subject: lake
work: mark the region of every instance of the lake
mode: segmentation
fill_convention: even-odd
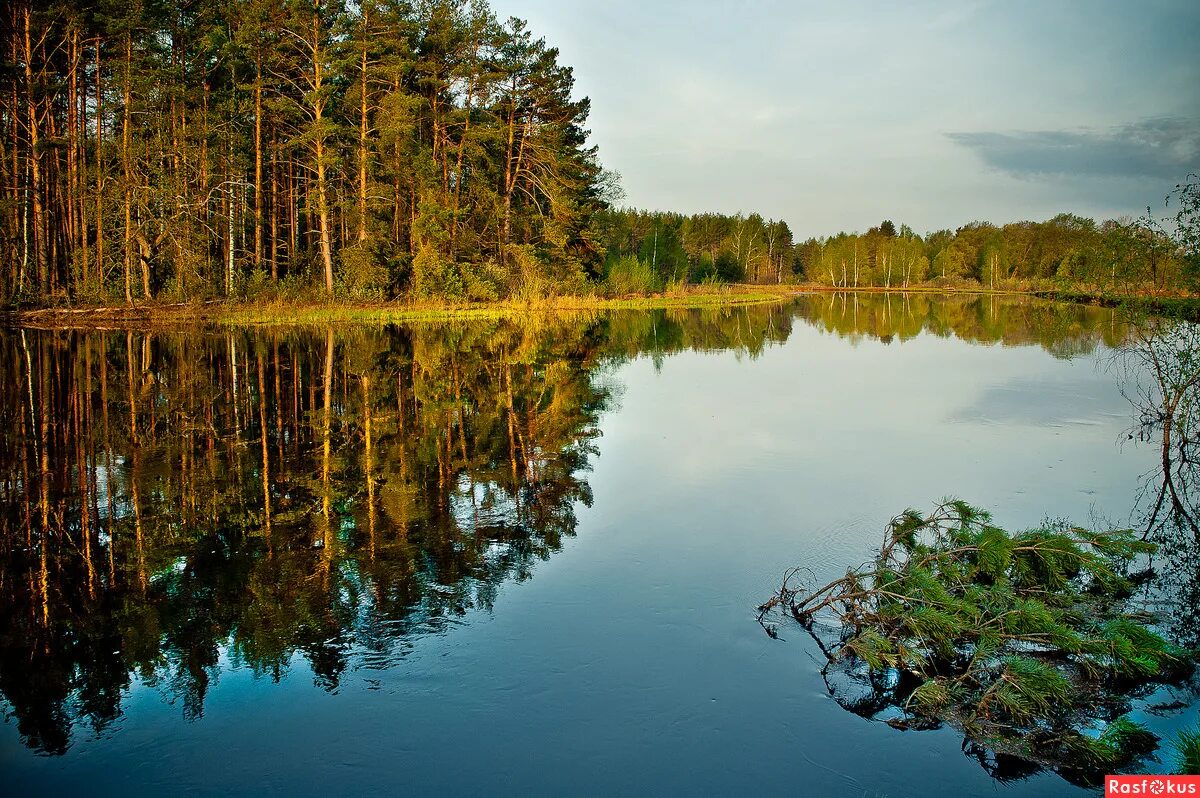
[[[986,769],[952,729],[903,732],[844,710],[825,688],[815,646],[798,626],[767,636],[754,611],[793,564],[829,579],[867,559],[894,514],[954,495],[990,509],[1007,529],[1061,517],[1085,526],[1129,523],[1158,450],[1127,435],[1135,420],[1111,352],[1129,333],[1116,311],[1021,298],[824,294],[777,306],[635,312],[454,323],[321,328],[10,331],[0,334],[0,695],[0,764],[9,794],[245,793],[770,793],[862,796],[1091,794],[1055,773]],[[1196,710],[1158,711],[1145,702],[1139,718],[1166,736]]]

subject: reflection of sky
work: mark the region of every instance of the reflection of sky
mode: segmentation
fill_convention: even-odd
[[[523,16],[575,69],[578,92],[592,99],[591,129],[605,166],[621,172],[630,205],[681,211],[753,211],[785,220],[802,236],[866,228],[888,217],[921,231],[961,225],[973,220],[1044,219],[1063,211],[1108,217],[1160,209],[1166,191],[1200,165],[1200,5],[1193,0],[1130,3],[1111,0],[855,3],[704,0],[666,1],[494,0],[497,14]]]
[[[1105,424],[1113,421],[1129,426],[1130,404],[1125,398],[1111,390],[1111,380],[1102,375],[1078,376],[1073,379],[1034,379],[1022,375],[983,388],[974,401],[951,412],[948,421],[987,424],[1003,424],[1010,427],[1059,427],[1072,424]]]
[[[636,454],[639,463],[621,489],[642,495],[637,474],[657,467],[674,475],[679,511],[687,513],[705,497],[753,497],[754,511],[785,523],[781,529],[748,531],[751,536],[802,535],[804,529],[843,529],[861,520],[872,543],[882,522],[908,505],[922,506],[944,495],[955,495],[993,508],[1002,524],[1031,525],[1048,516],[1067,515],[1084,524],[1093,510],[1118,519],[1128,515],[1137,478],[1150,463],[1148,451],[1118,444],[1130,422],[1129,409],[1116,384],[1094,356],[1060,361],[1038,347],[980,347],[927,335],[905,343],[862,340],[856,346],[798,323],[789,343],[733,370],[727,357],[687,354],[668,359],[658,377],[643,360],[630,367],[624,413],[610,420],[599,475],[612,466],[614,437],[637,434],[660,445]],[[602,485],[594,481],[597,506],[603,502]]]

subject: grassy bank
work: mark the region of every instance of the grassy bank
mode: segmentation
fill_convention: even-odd
[[[1135,312],[1153,314],[1195,322],[1200,322],[1200,296],[1119,295],[1072,290],[1051,290],[1032,292],[1037,296],[1050,300],[1072,302],[1110,308],[1127,308]]]
[[[358,301],[290,301],[279,298],[265,301],[213,301],[190,303],[152,303],[130,306],[91,306],[44,308],[8,313],[8,323],[27,327],[90,328],[136,324],[171,325],[207,324],[230,325],[295,325],[380,323],[490,319],[545,313],[593,312],[671,308],[715,308],[785,302],[803,289],[791,286],[697,286],[660,294],[614,298],[594,296],[562,296],[520,301],[514,300],[484,303],[437,301],[366,302]]]
[[[135,326],[182,326],[202,324],[247,326],[264,325],[382,324],[386,323],[507,318],[531,315],[673,308],[716,308],[784,302],[802,294],[821,293],[997,294],[1038,297],[1042,299],[1110,307],[1128,307],[1136,311],[1159,314],[1192,321],[1200,321],[1200,296],[1117,295],[1083,289],[1003,288],[994,290],[975,284],[925,284],[903,288],[867,286],[852,288],[803,283],[779,285],[711,285],[687,286],[660,293],[614,297],[594,295],[566,295],[527,300],[479,302],[437,300],[371,301],[273,297],[256,300],[215,300],[185,303],[149,303],[132,305],[89,305],[16,310],[4,314],[3,321],[12,326],[71,329]]]

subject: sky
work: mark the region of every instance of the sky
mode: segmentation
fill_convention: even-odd
[[[869,228],[886,218],[923,232],[983,220],[1001,223],[1071,212],[1100,219],[1164,211],[1164,197],[1190,172],[1200,172],[1200,0],[1040,0],[877,3],[760,0],[491,0],[496,15],[523,17],[575,70],[577,94],[593,101],[589,125],[604,167],[620,173],[626,206],[686,212],[753,212],[787,221],[798,238]]]

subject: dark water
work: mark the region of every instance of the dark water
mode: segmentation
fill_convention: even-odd
[[[1001,784],[963,750],[954,731],[902,732],[848,713],[826,694],[812,647],[798,629],[772,641],[754,621],[754,609],[792,563],[829,575],[865,559],[892,514],[953,494],[993,509],[1002,526],[1025,527],[1053,515],[1078,522],[1127,521],[1155,449],[1126,439],[1132,412],[1107,361],[1126,331],[1111,311],[1020,300],[907,297],[808,297],[791,306],[372,328],[0,333],[0,657],[0,764],[6,793],[366,793],[373,792],[800,793],[814,795],[1065,795],[1081,791],[1051,772]],[[1190,710],[1140,718],[1168,731],[1188,719]]]

